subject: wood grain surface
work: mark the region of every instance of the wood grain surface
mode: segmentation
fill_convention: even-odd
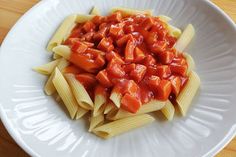
[[[39,1],[37,0],[0,0],[0,43],[1,43],[8,32],[17,20],[29,9],[35,4]],[[0,122],[0,156],[7,157],[28,157],[27,153],[24,152],[14,141],[10,136],[3,125],[1,121]],[[236,0],[212,0],[213,2],[221,8],[234,19],[235,23],[236,21]],[[236,138],[235,138],[215,157],[236,157]]]

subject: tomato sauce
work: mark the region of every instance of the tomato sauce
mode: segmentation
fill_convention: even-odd
[[[85,86],[89,93],[102,93],[108,98],[112,90],[122,94],[121,103],[121,108],[133,113],[137,112],[141,105],[148,103],[152,99],[156,99],[163,101],[174,98],[178,95],[188,79],[186,74],[188,66],[185,57],[173,47],[177,39],[169,34],[167,29],[167,25],[158,18],[145,15],[137,15],[125,17],[124,18],[119,11],[107,16],[95,16],[92,20],[81,24],[77,24],[64,44],[70,46],[72,51],[70,58],[71,65],[64,71],[70,72],[75,74],[77,79]]]

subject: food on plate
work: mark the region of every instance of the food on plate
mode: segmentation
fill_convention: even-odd
[[[89,131],[101,137],[106,139],[152,122],[154,119],[149,113],[160,110],[168,120],[172,120],[177,106],[184,117],[200,85],[200,79],[195,71],[195,64],[192,57],[184,51],[191,41],[195,34],[194,28],[190,23],[183,32],[178,28],[168,23],[172,19],[164,15],[154,16],[151,10],[137,10],[118,7],[112,8],[110,14],[106,16],[102,16],[96,6],[91,10],[90,15],[74,14],[67,17],[58,28],[49,42],[47,48],[52,54],[53,61],[33,69],[40,73],[49,76],[44,88],[46,95],[58,94],[58,100],[63,102],[67,109],[71,119],[79,119],[89,112],[90,116],[90,124]]]

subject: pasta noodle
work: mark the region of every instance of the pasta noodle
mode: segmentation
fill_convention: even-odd
[[[194,70],[195,70],[195,63],[193,59],[190,54],[184,53],[183,54],[186,60],[188,65],[187,74],[189,75],[190,72]]]
[[[193,26],[191,25],[193,24],[189,24],[185,29],[184,31],[178,40],[175,46],[176,49],[181,52],[184,51],[185,48],[187,47],[194,36],[195,34],[195,30]]]
[[[58,55],[61,56],[67,60],[69,60],[71,52],[71,51],[70,47],[63,45],[59,45],[53,48],[53,52]]]
[[[88,110],[92,110],[94,105],[89,95],[83,85],[75,78],[74,74],[65,74],[65,77],[68,82],[73,93],[79,105],[83,108]]]
[[[95,15],[88,15],[78,14],[76,18],[76,22],[79,23],[83,23],[87,21],[92,19],[94,16]]]
[[[168,24],[167,28],[169,32],[170,35],[175,37],[178,38],[181,36],[182,32],[180,29],[169,24]]]
[[[107,114],[113,111],[119,109],[113,104],[115,103],[113,103],[110,101],[109,101],[106,106],[104,112],[104,114]]]
[[[172,20],[170,17],[163,15],[156,16],[161,19],[160,20],[166,23],[167,23]]]
[[[93,116],[96,116],[102,113],[103,113],[103,112],[105,108],[104,106],[106,102],[106,97],[102,96],[104,95],[98,94],[100,95],[95,95],[94,105]]]
[[[137,10],[129,8],[119,7],[113,7],[111,10],[112,14],[113,13],[117,11],[121,11],[122,16],[125,17],[130,15],[143,14],[150,15],[151,16],[153,11],[151,10]]]
[[[110,96],[110,101],[111,99],[113,103],[119,108],[120,108],[121,103],[121,99],[122,95],[121,94],[116,92],[112,92]]]
[[[61,71],[63,71],[65,67],[67,67],[69,64],[69,62],[63,58],[61,58],[59,64],[58,62],[57,68]]]
[[[167,119],[167,120],[171,121],[173,119],[175,111],[175,109],[172,103],[168,100],[167,100],[166,104],[161,110],[161,111]]]
[[[129,112],[122,109],[120,109],[117,111],[112,112],[108,114],[106,118],[110,120],[115,120],[123,118],[132,116],[137,115],[148,113],[159,110],[163,108],[165,106],[166,102],[164,102],[156,100],[152,100],[146,104],[142,105],[138,111],[134,114]]]
[[[92,116],[90,120],[90,124],[89,131],[90,132],[96,127],[103,124],[104,122],[104,115],[102,114],[100,114],[96,116]]]
[[[59,102],[61,101],[61,98],[58,93],[56,93],[55,98],[56,101]]]
[[[189,79],[187,83],[182,90],[179,95],[176,99],[176,101],[180,110],[181,114],[184,116],[185,116],[194,97],[197,91],[200,86],[200,79],[198,75],[193,71],[191,71],[189,77]]]
[[[78,108],[78,107],[77,103],[73,95],[71,90],[70,89],[69,85],[61,73],[58,68],[57,69],[56,67],[54,76],[52,80],[53,84],[64,103],[66,107],[69,112],[71,119],[74,119],[76,115]]]
[[[52,82],[52,81],[54,74],[53,72],[48,79],[45,85],[44,90],[47,95],[53,95],[51,94],[55,93],[56,90]],[[69,62],[62,58],[62,60],[61,58],[57,66],[60,71],[64,71],[62,70],[69,65]]]
[[[90,111],[83,108],[79,107],[78,106],[78,110],[76,114],[75,120],[77,120],[81,118],[87,113]]]
[[[113,136],[121,134],[128,131],[142,126],[146,124],[148,124],[154,121],[155,119],[151,116],[147,114],[142,114],[144,115],[140,115],[126,118],[111,122],[93,129],[93,133],[94,133],[98,136],[103,138],[106,139],[113,137]]]
[[[44,90],[47,95],[53,95],[51,94],[55,93],[56,90],[52,82],[53,76],[54,76],[54,72],[53,72],[48,79],[44,87]]]
[[[58,59],[63,57],[55,53],[53,53],[53,59]]]
[[[174,37],[179,38],[182,33],[182,31],[178,28],[170,24],[167,23],[172,20],[170,17],[164,15],[160,15],[156,17],[160,18],[159,19],[167,24],[167,28],[170,35]]]
[[[100,10],[95,6],[94,6],[91,11],[90,14],[91,15],[100,15]]]
[[[61,44],[68,36],[71,31],[75,25],[75,21],[77,17],[76,15],[71,15],[67,17],[59,27],[49,42],[47,48],[48,51],[52,51],[52,49],[56,46]]]
[[[56,59],[58,60],[55,60],[46,64],[33,68],[33,70],[34,70],[39,73],[46,75],[50,75],[53,71],[55,67],[56,67],[60,60]]]

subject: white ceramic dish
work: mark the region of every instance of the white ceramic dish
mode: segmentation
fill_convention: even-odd
[[[231,140],[235,134],[236,124],[236,120],[235,116],[236,110],[236,43],[236,27],[232,20],[223,12],[209,1],[201,0],[151,0],[147,1],[143,0],[88,0],[84,1],[80,0],[47,0],[41,2],[35,6],[22,17],[12,29],[3,42],[0,57],[0,69],[1,73],[0,82],[0,108],[1,118],[4,124],[11,135],[22,148],[32,156],[58,156],[109,157],[124,156],[141,157],[145,156],[152,157],[163,156],[167,157],[196,156],[213,156]],[[196,27],[197,34],[194,41],[187,50],[194,57],[197,67],[197,71],[201,78],[202,82],[201,89],[192,106],[186,118],[179,118],[177,116],[173,122],[161,121],[157,121],[152,124],[105,141],[87,132],[87,125],[83,120],[75,121],[70,120],[61,107],[50,97],[45,96],[43,92],[43,87],[46,77],[40,75],[31,70],[32,67],[45,63],[50,60],[50,54],[46,52],[45,47],[50,37],[55,29],[66,16],[72,13],[88,13],[92,6],[97,5],[103,11],[107,11],[113,6],[124,6],[143,9],[154,9],[155,14],[164,14],[173,17],[173,24],[182,28],[187,24],[191,23]]]

